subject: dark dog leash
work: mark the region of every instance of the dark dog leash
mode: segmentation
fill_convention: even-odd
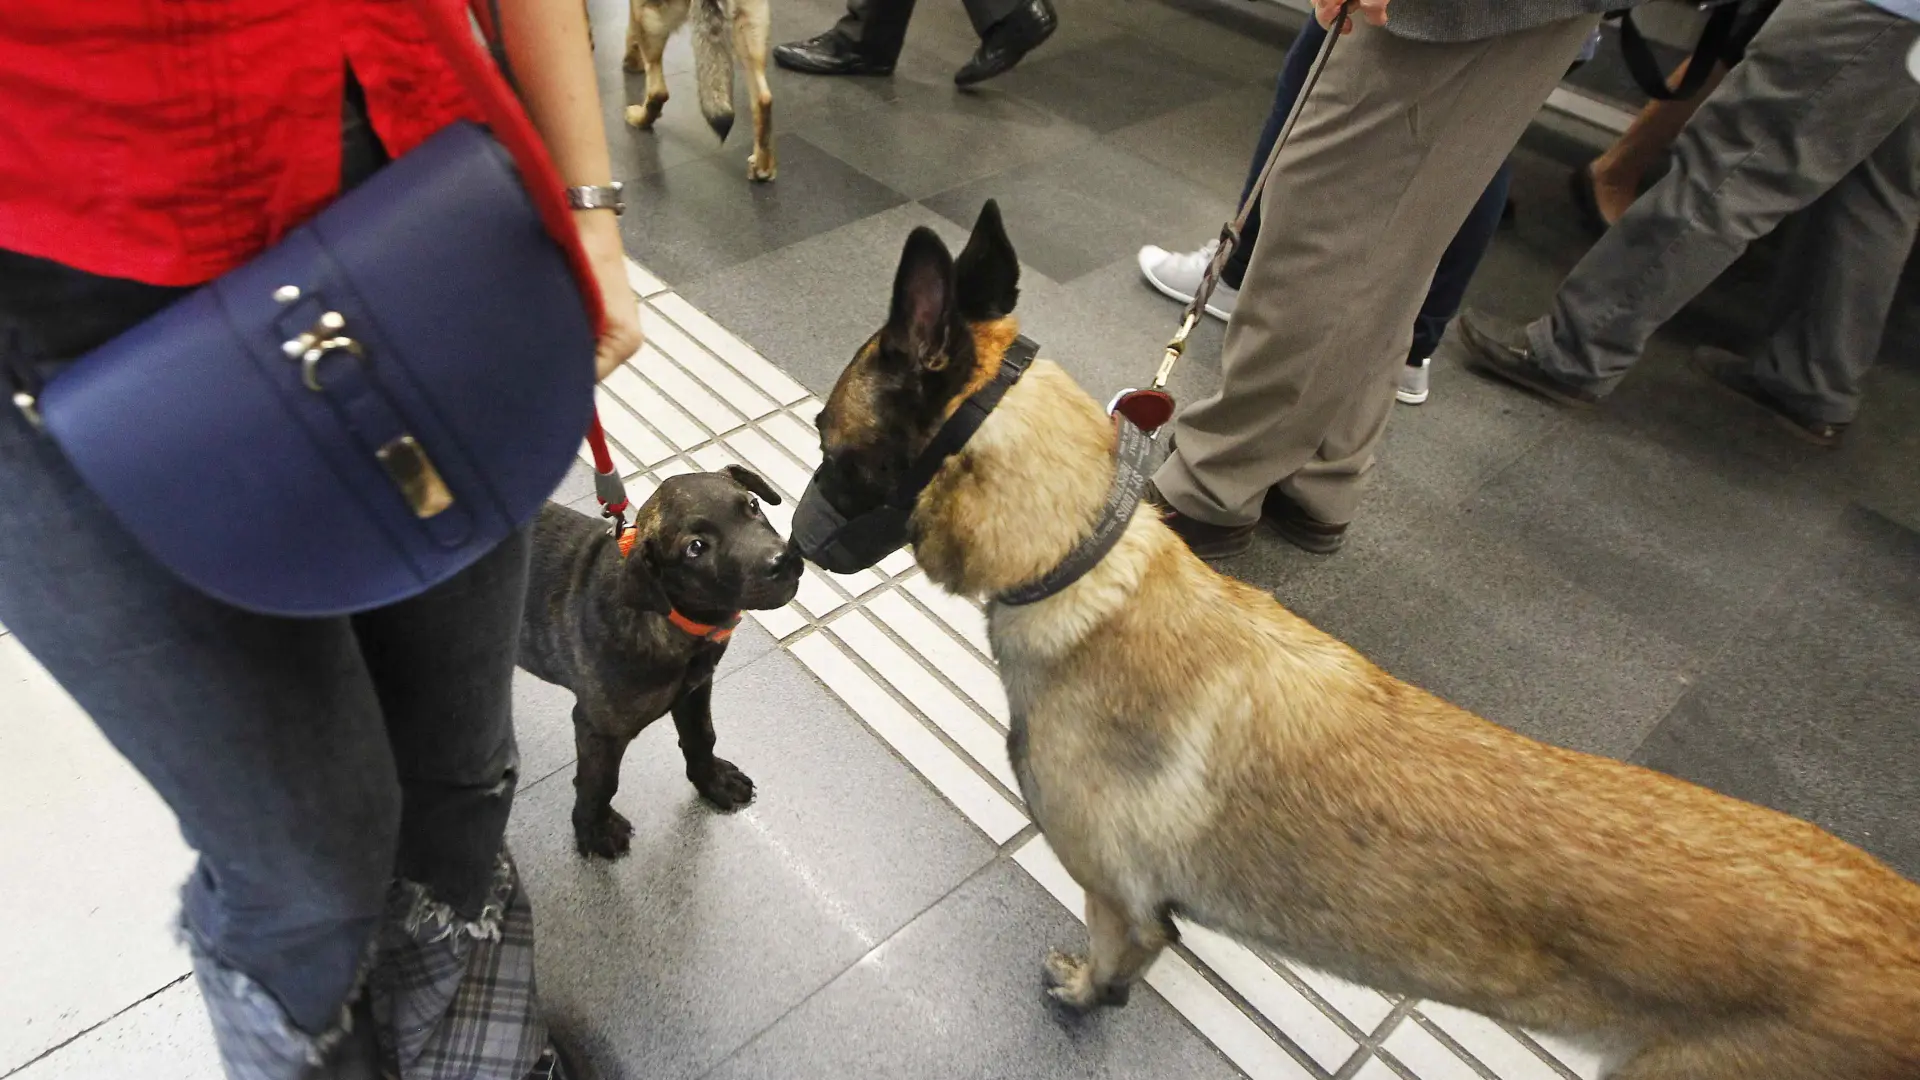
[[[1109,404],[1108,411],[1123,416],[1151,436],[1174,416],[1175,401],[1165,389],[1176,365],[1185,352],[1189,335],[1197,324],[1229,260],[1281,154],[1290,139],[1300,114],[1349,20],[1354,0],[1344,1],[1323,42],[1269,154],[1234,219],[1223,226],[1216,251],[1183,314],[1177,330],[1165,348],[1163,358],[1148,389],[1128,388],[1119,392]]]

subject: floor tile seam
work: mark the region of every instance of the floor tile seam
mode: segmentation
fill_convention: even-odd
[[[747,1050],[776,1027],[811,1001],[837,984],[876,952],[888,946],[913,927],[916,923],[965,887],[996,867],[1006,853],[997,849],[993,854],[941,894],[910,914],[889,934],[875,943],[748,1037],[698,1076],[695,1080],[703,1080],[717,1072],[732,1059]]]
[[[125,1006],[18,1065],[0,1074],[0,1080],[6,1080],[60,1053],[165,992],[192,979],[194,974],[189,970]]]

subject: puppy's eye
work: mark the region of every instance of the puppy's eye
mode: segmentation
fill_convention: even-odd
[[[758,498],[753,496],[749,496],[746,505],[747,514],[751,517],[759,517],[762,511],[760,502]]]
[[[696,537],[688,541],[684,549],[684,556],[688,559],[698,559],[708,551],[708,543],[704,539]]]

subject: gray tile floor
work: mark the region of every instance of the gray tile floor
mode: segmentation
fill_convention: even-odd
[[[742,626],[714,696],[721,752],[756,778],[760,799],[736,816],[707,812],[684,781],[670,726],[656,725],[630,752],[617,805],[637,825],[633,856],[614,864],[579,860],[567,834],[573,752],[566,694],[523,678],[519,698],[524,781],[511,838],[539,912],[542,994],[604,1080],[1119,1077],[1554,1080],[1591,1076],[1591,1064],[1450,1010],[1392,1001],[1192,935],[1126,1011],[1069,1023],[1041,1003],[1038,958],[1082,933],[993,762],[973,749],[1000,733],[975,627],[898,565],[858,582],[815,580],[799,606]],[[1262,535],[1252,553],[1227,565],[1390,669],[1503,723],[1546,740],[1637,761],[1812,819],[1920,878],[1920,289],[1907,291],[1860,421],[1838,453],[1807,452],[1687,372],[1691,345],[1746,343],[1764,312],[1764,251],[1679,318],[1608,406],[1576,417],[1470,377],[1444,346],[1427,406],[1396,409],[1377,479],[1346,552],[1316,560]],[[1229,214],[1293,17],[1244,0],[1067,0],[1060,34],[1016,73],[969,95],[950,87],[975,40],[957,3],[923,0],[895,77],[848,81],[774,74],[782,173],[771,187],[746,183],[744,139],[720,147],[696,115],[684,37],[668,53],[674,99],[656,133],[620,127],[623,0],[592,0],[616,159],[635,209],[624,219],[631,253],[678,293],[818,396],[883,314],[893,265],[907,231],[923,223],[958,241],[982,198],[999,198],[1027,267],[1021,307],[1027,331],[1098,394],[1146,378],[1176,313],[1137,279],[1137,245],[1194,246]],[[7,755],[17,785],[70,808],[52,819],[86,842],[0,845],[21,880],[66,880],[20,858],[46,850],[107,850],[84,905],[46,888],[16,914],[60,947],[7,962],[41,974],[0,1027],[0,1076],[201,1080],[213,1070],[209,1037],[162,910],[186,860],[161,808],[12,644],[0,636],[0,686],[26,706]],[[1482,268],[1471,302],[1513,319],[1538,313],[1585,243],[1565,203],[1564,171],[1588,151],[1576,140],[1537,129],[1515,155],[1518,215]],[[730,434],[711,423],[653,472],[770,452],[804,476],[805,448],[770,443],[808,413],[791,395],[766,419],[728,398],[767,437]],[[680,340],[634,365],[680,405],[721,360],[714,332],[683,323]],[[1206,323],[1173,386],[1188,401],[1217,385],[1220,326]],[[835,0],[776,0],[776,39],[811,35],[837,16]],[[929,661],[904,674],[879,660],[903,643]],[[591,501],[583,472],[560,497]]]

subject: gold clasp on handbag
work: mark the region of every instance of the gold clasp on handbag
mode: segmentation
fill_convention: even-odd
[[[381,447],[376,455],[389,477],[400,491],[417,518],[424,520],[435,516],[449,508],[455,499],[425,450],[412,435],[402,435]]]
[[[376,451],[377,459],[416,517],[425,520],[442,513],[452,505],[455,498],[423,446],[408,433],[392,439]],[[362,344],[344,333],[347,321],[340,312],[330,310],[323,313],[309,330],[281,344],[286,357],[300,361],[303,385],[315,392],[325,392],[318,373],[321,362],[333,353],[344,352],[360,363],[367,358]],[[299,299],[298,290],[290,285],[276,291],[275,299],[284,303]]]

